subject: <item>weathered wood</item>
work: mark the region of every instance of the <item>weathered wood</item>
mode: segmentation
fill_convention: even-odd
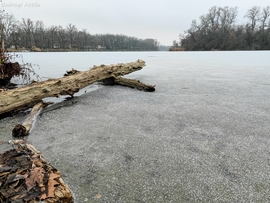
[[[35,105],[33,107],[29,115],[25,121],[21,124],[17,124],[13,129],[12,131],[12,135],[15,137],[20,137],[28,135],[31,129],[33,124],[35,121],[36,117],[39,113],[42,108],[47,105],[41,101],[42,102],[39,102]]]
[[[145,84],[139,81],[139,80],[125,78],[118,76],[120,77],[113,77],[107,78],[101,81],[103,84],[108,85],[121,85],[133,88],[135,88],[142,91],[151,92],[155,91],[155,86],[149,85],[150,84]]]
[[[77,92],[81,89],[97,81],[103,80],[105,78],[122,76],[141,69],[145,66],[145,62],[142,60],[138,60],[130,63],[122,64],[122,63],[114,65],[105,65],[95,66],[91,69],[87,71],[82,72],[78,72],[72,75],[61,78],[55,79],[50,79],[46,81],[40,82],[35,82],[29,85],[19,88],[12,90],[4,91],[0,92],[0,115],[14,110],[19,110],[31,107],[42,99],[48,97],[63,95],[72,95]]]
[[[117,84],[130,87],[133,88],[137,88],[135,89],[142,90],[147,92],[151,92],[155,91],[155,86],[149,85],[150,84],[145,84],[139,81],[139,80],[123,78],[124,77],[114,77],[112,78],[114,83]]]
[[[26,202],[37,203],[41,201],[47,203],[73,203],[74,199],[70,190],[63,180],[59,171],[48,163],[44,158],[41,152],[35,149],[35,147],[27,143],[23,140],[15,140],[10,142],[13,146],[13,148],[0,154],[0,202]]]

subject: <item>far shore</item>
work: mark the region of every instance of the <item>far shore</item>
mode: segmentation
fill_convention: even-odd
[[[8,47],[7,52],[124,52],[122,51],[126,52],[139,51],[139,52],[148,51],[162,51],[160,50],[114,50],[98,49],[87,49],[83,50],[79,49],[13,49],[9,48]]]

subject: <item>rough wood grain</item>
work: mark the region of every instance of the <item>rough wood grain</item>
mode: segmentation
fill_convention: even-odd
[[[35,82],[27,86],[11,90],[0,92],[0,115],[11,111],[25,109],[33,106],[43,98],[56,96],[63,95],[72,95],[77,92],[81,89],[95,82],[105,79],[105,78],[122,76],[130,73],[136,71],[141,70],[145,66],[145,62],[142,60],[136,60],[138,61],[122,64],[122,63],[114,65],[105,65],[95,66],[91,69],[87,71],[82,72],[78,72],[74,74],[62,78],[54,79],[50,79],[46,81],[40,82]]]
[[[133,88],[137,88],[135,89],[142,90],[147,92],[151,92],[155,91],[155,86],[154,86],[140,82],[139,80],[131,79],[121,77],[117,77],[113,79],[116,84],[124,85],[122,86],[127,86]]]
[[[70,189],[65,183],[62,178],[60,172],[46,161],[41,153],[32,145],[25,143],[25,140],[14,140],[10,142],[12,144],[13,148],[0,154],[0,202],[15,202],[36,203],[40,202],[49,203],[73,203],[74,199]]]
[[[46,104],[41,101],[42,102],[39,102],[35,105],[33,107],[29,115],[25,121],[21,124],[17,124],[13,129],[12,131],[12,135],[15,137],[20,137],[28,135],[36,118],[40,111]]]
[[[107,78],[101,81],[106,85],[121,85],[137,89],[142,91],[151,92],[155,91],[155,86],[154,86],[140,82],[139,80],[133,79],[124,78],[119,76],[120,77],[113,77]]]

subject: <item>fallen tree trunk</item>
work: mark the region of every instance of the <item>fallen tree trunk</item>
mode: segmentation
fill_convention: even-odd
[[[15,137],[20,137],[28,135],[34,123],[36,117],[39,113],[42,108],[48,104],[42,102],[42,101],[33,106],[33,107],[28,117],[22,124],[18,124],[14,127],[12,131],[12,135]]]
[[[12,90],[0,92],[0,115],[11,111],[25,109],[33,106],[43,98],[64,95],[72,95],[77,92],[81,89],[95,82],[111,77],[116,77],[125,75],[135,71],[140,70],[145,66],[145,62],[142,60],[138,60],[130,63],[122,64],[110,65],[106,66],[106,65],[95,66],[91,69],[87,71],[82,72],[78,72],[74,74],[62,78],[54,79],[50,79],[46,81],[40,82],[35,82],[27,86],[26,86]]]

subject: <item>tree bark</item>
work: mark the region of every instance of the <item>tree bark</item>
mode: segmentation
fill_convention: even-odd
[[[12,144],[13,148],[0,154],[0,163],[1,167],[0,176],[0,202],[28,202],[37,203],[41,201],[47,203],[73,203],[74,199],[70,190],[63,180],[59,171],[47,162],[43,157],[42,153],[35,149],[35,147],[29,144],[25,143],[25,140],[13,140],[9,142]]]
[[[142,60],[137,60],[137,61],[124,64],[120,63],[115,65],[105,65],[95,66],[91,69],[87,71],[82,72],[78,72],[72,75],[61,78],[55,79],[50,79],[46,81],[40,82],[35,82],[27,86],[11,90],[0,92],[0,115],[7,112],[20,110],[34,106],[38,102],[42,100],[43,98],[64,95],[72,95],[77,92],[81,89],[95,82],[111,77],[116,77],[125,75],[135,71],[140,70],[145,66],[145,62]]]

